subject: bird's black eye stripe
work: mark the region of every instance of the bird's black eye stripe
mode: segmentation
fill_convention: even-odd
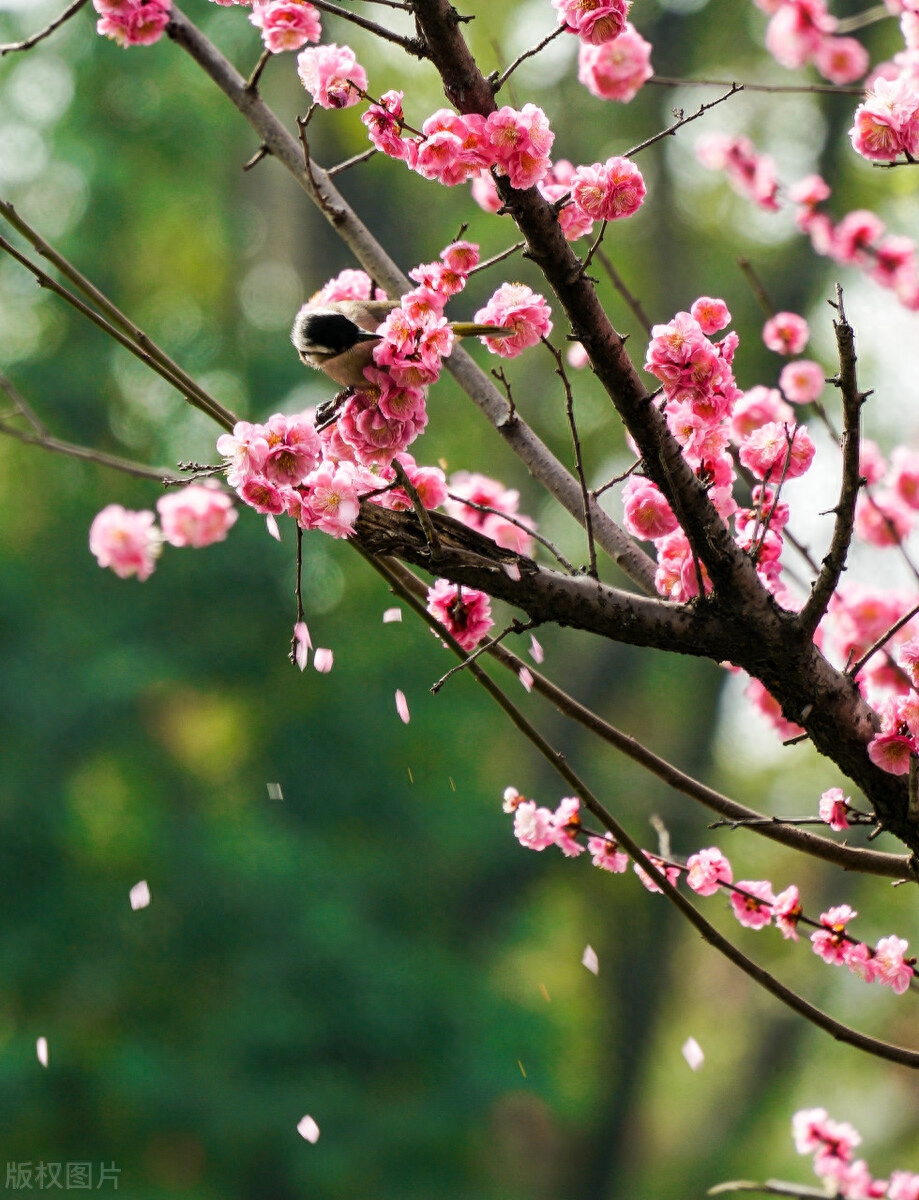
[[[327,348],[331,352],[342,353],[360,341],[372,340],[375,335],[362,330],[353,322],[342,314],[332,313],[316,313],[309,315],[303,326],[303,332],[313,344]]]

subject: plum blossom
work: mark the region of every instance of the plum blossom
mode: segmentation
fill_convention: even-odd
[[[724,300],[710,297],[704,296],[694,301],[690,309],[691,316],[697,321],[705,336],[709,336],[720,331],[728,326],[732,319],[731,315]]]
[[[528,102],[520,111],[505,106],[490,114],[485,123],[484,131],[490,162],[481,165],[493,165],[500,175],[506,175],[512,188],[525,189],[535,185],[548,174],[550,167],[549,152],[556,137],[549,127],[548,119],[542,109]]]
[[[618,38],[625,27],[628,13],[631,6],[631,0],[552,0],[552,4],[559,14],[559,22],[569,31],[576,34],[585,42],[595,44],[606,43]]]
[[[840,965],[845,962],[847,941],[844,928],[848,922],[858,915],[849,905],[840,905],[830,909],[820,915],[820,921],[823,928],[812,934],[810,940],[815,953],[831,965]]]
[[[792,428],[772,422],[760,427],[742,441],[739,452],[740,462],[759,479],[771,479],[776,482],[784,476],[790,480],[805,474],[813,460],[816,449],[804,425]]]
[[[518,283],[503,283],[484,307],[478,310],[473,319],[477,324],[489,324],[513,329],[513,335],[499,338],[484,338],[485,343],[492,352],[507,358],[516,357],[526,349],[535,345],[552,331],[551,310],[542,296],[534,292],[526,285]]]
[[[894,161],[902,153],[913,157],[919,149],[919,93],[913,83],[902,75],[894,79],[876,78],[866,101],[855,109],[853,125],[849,132],[854,149],[866,159],[879,161]]]
[[[577,168],[571,180],[571,194],[574,205],[584,214],[594,220],[615,220],[633,215],[642,204],[646,191],[642,175],[636,166],[626,158],[614,156],[605,162]]]
[[[771,923],[776,898],[773,893],[771,885],[768,881],[740,881],[734,885],[730,895],[730,902],[736,917],[741,924],[752,929],[760,929]]]
[[[628,21],[617,38],[598,45],[583,41],[579,47],[578,76],[579,82],[598,98],[628,103],[653,74],[650,58],[652,47]]]
[[[515,807],[514,835],[523,846],[533,850],[540,851],[555,843],[556,834],[553,813],[548,808],[537,806],[536,801],[522,801]]]
[[[486,636],[494,624],[491,614],[489,597],[483,592],[453,583],[445,579],[438,579],[427,593],[427,611],[437,619],[466,651],[472,651],[482,638]]]
[[[779,207],[777,196],[779,187],[773,160],[768,156],[758,154],[752,142],[747,137],[716,134],[702,136],[696,143],[696,156],[702,165],[713,170],[724,170],[735,190],[767,211],[778,211]]]
[[[613,873],[622,873],[627,870],[630,856],[621,850],[608,831],[603,837],[593,836],[588,839],[587,850],[592,856],[592,865]]]
[[[780,375],[779,386],[786,399],[797,404],[805,404],[817,399],[823,390],[825,383],[825,374],[823,368],[817,363],[803,358],[785,365]]]
[[[305,0],[254,0],[250,18],[251,23],[260,29],[266,49],[274,53],[299,49],[308,42],[319,42],[321,34],[320,12]]]
[[[841,831],[849,827],[847,816],[851,805],[840,788],[831,788],[823,793],[819,801],[818,810],[820,818],[836,831]]]
[[[632,476],[623,488],[624,526],[633,536],[643,540],[656,540],[674,532],[678,527],[678,521],[666,499],[652,481],[640,477]]]
[[[795,885],[791,885],[776,896],[773,908],[773,915],[776,926],[782,934],[783,938],[798,942],[797,924],[803,912],[798,889]]]
[[[303,86],[311,95],[314,102],[327,109],[337,109],[349,107],[359,102],[368,82],[365,70],[357,61],[353,50],[347,46],[340,46],[333,43],[305,48],[297,58],[298,73]]]
[[[117,504],[111,504],[98,513],[91,524],[89,534],[89,547],[100,567],[112,569],[121,579],[136,575],[139,581],[145,581],[152,573],[162,548],[162,535],[155,525],[155,514],[150,510],[136,511],[128,510]]]
[[[708,896],[715,894],[723,884],[731,884],[733,875],[729,861],[717,847],[711,847],[691,855],[687,861],[687,876],[686,881],[689,887],[699,895]]]
[[[94,8],[101,14],[97,26],[97,33],[110,39],[125,48],[136,45],[151,45],[159,40],[170,20],[171,0],[121,0],[117,3],[111,3],[107,0],[94,0]]]
[[[561,800],[553,816],[553,825],[555,832],[554,842],[568,858],[580,855],[587,848],[576,840],[578,834],[581,830],[582,824],[579,812],[580,802],[577,797],[566,797]]]
[[[679,868],[673,865],[669,865],[656,856],[646,852],[645,856],[648,860],[667,880],[673,887],[678,883],[681,873]],[[662,894],[662,890],[655,880],[636,862],[633,866],[633,870],[645,888],[651,893]]]
[[[794,312],[779,312],[767,321],[763,329],[763,340],[768,349],[784,355],[796,355],[801,353],[809,338],[809,328],[806,320]]]
[[[905,940],[892,935],[879,940],[874,950],[874,976],[877,981],[889,987],[898,994],[905,992],[911,983],[914,973],[913,966],[914,960],[906,960],[905,955],[909,943]]]
[[[170,493],[160,498],[157,504],[163,536],[171,545],[179,547],[188,546],[199,548],[224,540],[237,519],[238,514],[230,497],[214,486],[192,484],[182,490]]]

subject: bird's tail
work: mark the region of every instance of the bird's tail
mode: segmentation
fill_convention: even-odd
[[[480,336],[486,336],[498,338],[513,335],[515,330],[508,327],[493,326],[468,322],[451,322],[451,328],[457,338]]]

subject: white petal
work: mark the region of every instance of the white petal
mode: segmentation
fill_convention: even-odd
[[[695,1038],[691,1037],[683,1044],[681,1050],[682,1054],[687,1063],[693,1071],[698,1070],[702,1065],[704,1061],[704,1053]]]
[[[544,651],[542,646],[532,634],[531,639],[529,652],[530,656],[535,663],[540,664],[544,661]]]
[[[305,1115],[300,1121],[297,1126],[297,1130],[300,1136],[312,1144],[314,1144],[318,1141],[320,1134],[320,1130],[315,1120],[310,1115]]]
[[[402,610],[397,607],[393,607],[384,611],[383,618],[383,623],[402,622]]]
[[[520,670],[518,674],[519,681],[527,692],[529,693],[532,689],[534,681],[533,676],[527,667],[523,666]]]
[[[396,709],[403,723],[408,724],[410,720],[410,714],[407,701],[404,693],[400,690],[396,690],[395,697]]]
[[[47,1069],[49,1061],[49,1052],[47,1039],[43,1036],[37,1038],[36,1047],[36,1051],[38,1062]]]
[[[129,895],[129,899],[132,910],[138,910],[147,907],[151,902],[151,895],[147,880],[141,880],[130,889]]]
[[[266,517],[266,524],[269,534],[276,540],[280,542],[281,538],[280,531],[275,516],[269,513]]]
[[[281,784],[269,782],[266,785],[269,799],[272,800],[283,801],[283,796]]]
[[[594,949],[588,944],[585,948],[581,962],[591,973],[598,976],[599,966],[599,962],[598,957]]]
[[[317,648],[314,653],[314,668],[321,673],[327,673],[332,669],[334,661],[333,650],[325,648]]]

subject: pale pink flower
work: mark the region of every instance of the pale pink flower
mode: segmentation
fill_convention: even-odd
[[[741,463],[758,478],[776,483],[784,476],[788,479],[796,478],[806,473],[814,457],[815,447],[804,426],[790,427],[776,423],[768,423],[755,430],[741,443],[739,454]]]
[[[833,242],[832,255],[838,262],[851,263],[868,268],[874,262],[874,246],[884,233],[884,224],[878,216],[869,210],[852,210],[835,227],[833,234]]]
[[[577,841],[577,835],[581,830],[582,824],[579,812],[580,802],[577,797],[566,797],[561,800],[553,816],[553,825],[555,833],[555,843],[567,857],[574,857],[580,855],[587,848]]]
[[[150,45],[159,40],[170,20],[171,0],[124,0],[120,3],[110,4],[103,0],[94,0],[94,7],[102,14],[97,24],[97,32],[125,48],[136,45]]]
[[[261,476],[252,476],[244,481],[237,489],[237,493],[244,502],[258,512],[264,515],[277,516],[287,511],[288,502],[290,489],[277,486]]]
[[[378,103],[372,103],[361,117],[362,123],[367,127],[369,140],[377,149],[391,157],[403,160],[408,159],[412,154],[410,148],[415,143],[401,136],[403,114],[402,101],[404,92],[391,90],[382,95]]]
[[[820,819],[827,823],[834,831],[841,831],[849,827],[847,816],[850,807],[849,800],[844,795],[841,788],[831,788],[824,792],[819,800],[818,811]]]
[[[155,514],[150,510],[136,511],[128,510],[117,504],[110,504],[98,513],[91,524],[89,532],[89,547],[100,567],[112,569],[121,579],[136,575],[139,581],[145,581],[153,572],[157,558],[162,551],[162,535],[155,525]]]
[[[895,775],[904,775],[909,772],[911,756],[918,750],[914,739],[898,733],[876,734],[866,750],[871,761],[882,770]]]
[[[494,339],[490,338],[483,339],[490,350],[502,357],[516,357],[526,349],[535,345],[552,331],[551,311],[544,298],[523,284],[503,283],[492,296],[484,308],[478,310],[473,319],[477,323],[514,329],[513,335]]]
[[[870,64],[870,57],[867,50],[855,38],[831,36],[822,40],[813,57],[814,64],[822,76],[837,85],[849,84],[865,75]]]
[[[900,545],[910,533],[914,517],[914,511],[904,504],[897,493],[884,489],[869,495],[863,492],[858,495],[855,514],[855,531],[858,537],[870,544],[880,547]]]
[[[586,42],[597,44],[608,42],[619,37],[624,28],[632,0],[552,0],[553,7],[559,12],[559,22]]]
[[[830,965],[842,965],[845,961],[847,940],[845,936],[845,925],[858,914],[847,905],[838,905],[820,915],[820,921],[823,928],[812,934],[810,938],[814,951]]]
[[[166,541],[177,547],[189,546],[200,548],[225,539],[230,529],[237,520],[238,514],[229,496],[212,486],[193,484],[179,491],[170,493],[160,498],[157,503],[163,535]]]
[[[700,850],[687,859],[687,874],[686,881],[689,887],[699,895],[708,896],[715,894],[722,884],[730,884],[733,879],[732,869],[728,860],[717,847]]]
[[[660,858],[646,852],[645,856],[648,860],[667,880],[673,886],[677,885],[681,873],[678,867],[665,864]],[[662,895],[662,889],[652,877],[636,862],[632,868],[643,885],[649,892]]]
[[[309,305],[314,308],[322,307],[341,300],[362,299],[386,299],[385,293],[377,290],[375,297],[372,280],[363,270],[347,268],[331,279],[316,293],[309,299]]]
[[[899,666],[908,677],[914,688],[919,688],[919,638],[913,638],[899,647],[897,661]]]
[[[795,422],[794,410],[784,401],[780,392],[776,389],[757,385],[745,392],[733,407],[730,427],[733,441],[738,444],[761,426],[771,423],[793,426]]]
[[[819,363],[805,359],[798,359],[785,365],[779,377],[779,386],[786,399],[797,404],[809,403],[819,397],[825,385],[825,372]]]
[[[907,990],[912,980],[914,972],[911,960],[905,958],[909,943],[905,940],[892,935],[880,940],[875,947],[874,956],[875,980],[891,988],[896,994],[901,994]]]
[[[293,636],[295,644],[295,662],[301,672],[305,670],[308,660],[308,655],[312,645],[308,628],[305,622],[300,621],[295,624]]]
[[[890,482],[893,489],[908,506],[915,510],[919,509],[919,452],[900,446],[893,450],[891,457],[892,475]]]
[[[588,839],[587,850],[592,856],[592,865],[613,873],[622,873],[626,871],[629,863],[629,857],[625,852],[621,851],[612,836],[607,832],[603,837],[593,836]]]
[[[732,318],[724,300],[710,297],[704,296],[698,298],[692,305],[690,311],[705,335],[709,336],[727,327],[731,322]]]
[[[615,220],[633,215],[642,204],[646,191],[641,173],[631,161],[622,157],[612,157],[605,162],[577,168],[571,180],[571,192],[573,203],[587,216],[594,220]]]
[[[776,899],[773,893],[771,884],[767,881],[739,881],[731,891],[730,900],[734,914],[741,924],[752,929],[760,929],[770,924]]]
[[[835,1165],[823,1176],[826,1184],[831,1180],[839,1196],[844,1197],[848,1200],[872,1200],[887,1196],[887,1180],[873,1180],[863,1159],[850,1164],[842,1164],[837,1161]]]
[[[503,204],[490,171],[482,170],[471,179],[471,191],[474,201],[486,212],[495,213],[499,211]]]
[[[323,462],[319,468],[308,476],[304,485],[307,490],[302,523],[308,528],[319,529],[335,538],[348,538],[352,532],[359,513],[360,503],[352,465],[345,462],[336,465],[330,462]]]
[[[785,355],[796,355],[802,352],[809,338],[809,329],[807,321],[797,314],[790,312],[780,312],[768,320],[764,326],[762,335],[764,343],[769,349]]]
[[[299,76],[304,87],[311,95],[314,102],[327,109],[338,109],[351,106],[359,102],[368,82],[365,70],[356,60],[356,56],[350,47],[333,44],[308,47],[300,53],[297,60]]]
[[[892,79],[876,78],[866,101],[855,110],[853,127],[849,132],[855,150],[870,160],[893,161],[901,152],[913,156],[919,148],[919,91],[911,80],[903,75]]]
[[[887,1200],[919,1200],[919,1174],[903,1171],[894,1171],[890,1177],[887,1192]]]
[[[332,669],[334,662],[334,655],[332,650],[327,648],[317,648],[314,653],[313,665],[316,671],[322,673],[328,673]]]
[[[578,79],[591,93],[599,98],[628,103],[654,73],[650,62],[651,46],[628,21],[622,32],[613,40],[597,45],[582,41],[579,48],[578,67]]]
[[[845,942],[843,946],[843,955],[844,963],[850,971],[865,982],[870,983],[874,981],[876,976],[876,970],[874,956],[870,948],[861,942]]]
[[[829,198],[831,192],[830,188],[820,175],[812,174],[801,179],[788,187],[786,195],[791,202],[808,208],[812,208]]]
[[[585,368],[589,362],[589,356],[587,351],[581,342],[574,342],[569,347],[566,353],[566,358],[568,363],[573,369],[580,370]]]
[[[483,592],[453,583],[445,579],[437,579],[427,594],[427,611],[437,619],[466,651],[472,651],[488,633],[494,624],[491,614],[489,597]]]
[[[555,831],[553,814],[548,808],[537,806],[536,801],[524,801],[517,804],[515,809],[514,834],[518,841],[527,848],[538,851],[542,850],[555,843]]]
[[[827,13],[824,0],[788,0],[774,11],[766,32],[766,46],[780,64],[791,69],[800,68],[817,53],[826,35],[833,32],[837,21]]]
[[[265,47],[273,53],[296,50],[308,42],[319,42],[321,35],[320,13],[312,5],[303,0],[254,0],[250,18],[251,23],[260,29]]]
[[[773,160],[768,156],[758,154],[752,142],[747,137],[716,134],[702,136],[696,143],[696,155],[702,165],[713,170],[724,170],[736,191],[745,196],[767,211],[778,211],[778,184]]]
[[[678,522],[666,499],[652,481],[639,477],[631,476],[623,489],[624,525],[632,536],[645,540],[653,541],[674,532],[678,527]]]
[[[797,925],[803,911],[798,889],[795,885],[791,885],[776,896],[773,908],[773,915],[776,926],[782,934],[783,938],[798,941]]]

